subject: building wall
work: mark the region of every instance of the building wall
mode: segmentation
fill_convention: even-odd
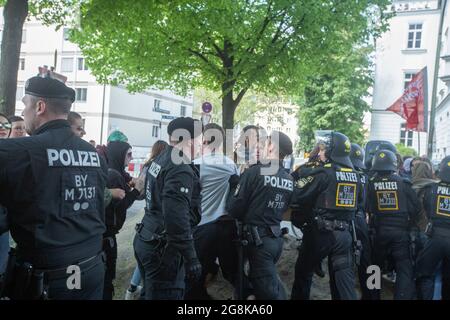
[[[404,74],[408,72],[417,72],[426,66],[428,70],[428,105],[431,109],[431,93],[433,85],[434,66],[440,13],[437,1],[411,1],[392,1],[398,11],[395,17],[390,20],[390,27],[376,43],[376,64],[372,114],[370,139],[382,139],[390,141],[395,144],[400,142],[400,133],[401,123],[406,122],[400,116],[384,110],[394,103],[402,95],[404,88]],[[422,41],[420,49],[407,49],[409,25],[411,23],[422,23]],[[420,133],[420,154],[426,153],[427,139],[427,133]],[[412,147],[418,151],[418,140],[417,133],[413,132]],[[429,8],[424,8],[427,3]],[[409,9],[405,10],[407,4]]]
[[[437,104],[435,122],[435,143],[433,155],[433,159],[441,161],[446,156],[450,155],[450,2],[446,0],[445,10],[443,13],[443,21],[441,33],[441,46],[439,54],[439,65],[436,95],[436,100]]]

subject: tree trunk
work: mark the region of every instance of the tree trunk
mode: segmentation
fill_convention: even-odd
[[[234,127],[234,121],[235,103],[233,99],[233,91],[226,91],[228,90],[224,84],[222,91],[223,96],[222,99],[222,125],[225,130],[228,129],[233,129]]]
[[[26,16],[28,15],[28,0],[7,0],[3,13],[4,17],[4,21],[3,36],[1,46],[0,69],[0,113],[3,113],[9,116],[15,114],[15,109],[18,71],[19,65],[20,51],[22,40],[22,31]]]

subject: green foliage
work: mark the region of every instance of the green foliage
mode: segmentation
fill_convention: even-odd
[[[394,146],[396,147],[398,152],[402,157],[406,156],[410,156],[414,157],[417,156],[417,153],[415,149],[408,147],[401,143],[398,143]]]
[[[370,107],[364,99],[369,96],[368,90],[372,84],[371,65],[369,59],[370,47],[362,47],[358,46],[351,50],[345,55],[334,57],[326,62],[335,66],[334,72],[321,74],[309,78],[302,97],[298,114],[299,124],[298,132],[300,137],[299,149],[309,151],[314,145],[314,130],[335,130],[346,134],[352,142],[363,145],[365,132],[362,128],[364,113],[368,111]]]
[[[74,32],[72,40],[79,44],[93,73],[101,83],[124,84],[132,91],[138,91],[149,87],[166,88],[184,94],[190,89],[202,87],[220,93],[225,112],[233,114],[236,107],[248,90],[269,95],[284,95],[291,92],[298,92],[309,76],[331,72],[336,66],[324,62],[335,56],[342,56],[351,50],[354,44],[378,34],[386,28],[386,18],[381,13],[390,0],[351,0],[329,1],[303,0],[237,0],[229,1],[207,0],[146,0],[124,1],[88,0],[81,4],[81,27]]]

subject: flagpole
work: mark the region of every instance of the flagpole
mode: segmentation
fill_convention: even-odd
[[[420,143],[420,133],[421,132],[417,131],[418,141],[418,154],[419,158],[421,156]]]

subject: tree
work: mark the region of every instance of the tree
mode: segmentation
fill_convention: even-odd
[[[417,156],[417,153],[415,149],[408,147],[401,143],[396,143],[395,146],[399,154],[403,157],[407,156],[411,156],[413,157]]]
[[[26,17],[30,14],[39,19],[45,24],[50,24],[55,23],[60,26],[64,23],[66,18],[72,11],[73,6],[77,3],[77,0],[0,0],[0,7],[4,6],[3,14],[4,16],[4,25],[3,36],[1,46],[0,69],[0,112],[9,115],[15,114],[15,109],[17,82],[23,27]]]
[[[225,128],[233,128],[235,110],[249,90],[267,94],[282,94],[298,91],[307,76],[335,67],[323,62],[335,55],[347,53],[355,43],[379,33],[386,25],[386,17],[381,13],[390,0],[351,0],[329,1],[301,0],[240,0],[228,1],[206,0],[186,0],[160,1],[156,0],[114,1],[91,0],[81,3],[81,27],[72,34],[72,40],[79,44],[93,73],[101,83],[124,84],[132,91],[138,91],[150,87],[168,88],[180,93],[186,93],[188,89],[200,87],[221,92],[222,123]]]
[[[334,72],[321,74],[309,78],[300,102],[300,107],[298,111],[300,144],[298,149],[305,150],[311,150],[314,145],[314,130],[335,130],[346,134],[352,142],[363,145],[365,132],[362,127],[364,113],[369,111],[370,106],[365,100],[369,95],[368,91],[373,81],[369,56],[371,46],[358,46],[349,51],[346,55],[335,57],[329,62],[336,66]]]
[[[22,28],[26,17],[28,13],[28,0],[7,0],[3,11],[4,19],[4,27],[1,45],[0,70],[0,112],[9,115],[14,114],[15,108],[18,70],[19,66],[20,50],[22,39]]]

